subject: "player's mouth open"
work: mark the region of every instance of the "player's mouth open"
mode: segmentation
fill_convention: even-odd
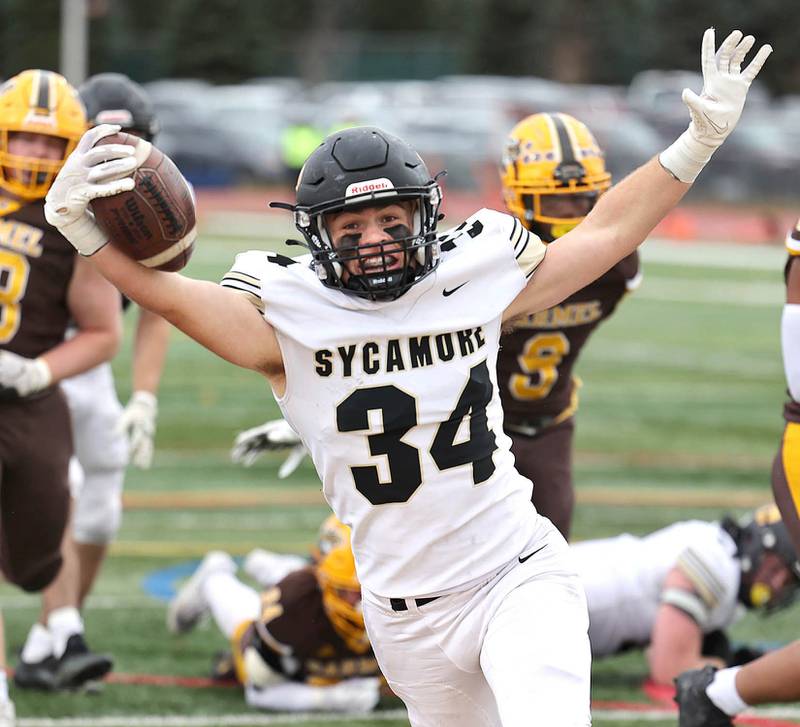
[[[402,256],[393,254],[380,255],[365,257],[360,260],[360,266],[364,274],[380,272],[395,269],[402,265]]]

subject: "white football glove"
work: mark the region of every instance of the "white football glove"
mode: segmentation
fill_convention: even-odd
[[[116,433],[125,435],[128,439],[131,462],[140,469],[149,469],[152,463],[158,406],[156,397],[150,392],[140,390],[134,392],[119,418],[116,425]]]
[[[24,397],[47,388],[52,383],[52,374],[47,364],[42,358],[30,359],[6,350],[0,350],[0,387],[16,390],[18,395]]]
[[[748,66],[742,72],[741,65],[746,55],[754,45],[755,39],[750,35],[743,37],[741,31],[735,30],[724,40],[715,55],[715,32],[712,27],[705,31],[702,43],[701,60],[703,79],[703,89],[699,96],[689,89],[684,89],[682,99],[689,109],[692,120],[687,130],[668,148],[659,155],[661,165],[681,182],[692,183],[715,151],[734,129],[741,115],[748,90],[772,50],[771,45],[763,45]]]
[[[286,478],[295,471],[307,454],[307,451],[299,436],[284,419],[276,419],[256,427],[240,432],[236,437],[231,453],[231,461],[249,468],[264,451],[291,449],[288,456],[279,469],[278,474],[280,479]]]
[[[129,145],[117,144],[105,144],[95,147],[95,142],[120,130],[119,126],[103,124],[88,130],[83,136],[55,179],[47,195],[44,210],[47,221],[52,225],[84,256],[92,255],[109,242],[106,234],[98,227],[88,206],[91,199],[110,196],[133,189],[135,180],[130,176],[141,162],[135,157],[135,148]]]

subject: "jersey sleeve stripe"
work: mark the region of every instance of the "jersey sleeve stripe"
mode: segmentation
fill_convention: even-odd
[[[242,290],[246,290],[260,296],[261,290],[260,282],[254,283],[238,274],[227,273],[223,278],[221,282],[222,286],[236,287]]]
[[[262,313],[265,311],[265,305],[259,293],[255,293],[251,290],[244,287],[237,283],[227,282],[223,280],[221,286],[234,290],[239,293],[245,295],[252,304]]]
[[[681,570],[689,579],[698,591],[709,608],[713,608],[718,605],[724,592],[723,586],[701,558],[690,549],[686,549],[679,559],[678,565]]]
[[[517,259],[521,258],[520,257],[524,252],[527,247],[529,242],[530,242],[530,236],[529,234],[526,238],[524,243],[515,255],[516,260]]]
[[[225,277],[234,277],[242,281],[250,283],[259,287],[261,282],[257,277],[241,272],[234,270],[232,270],[226,273]]]
[[[790,255],[800,255],[800,224],[798,228],[788,234],[786,238],[786,248]]]

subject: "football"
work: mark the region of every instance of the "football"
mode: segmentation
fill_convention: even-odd
[[[127,133],[119,133],[99,139],[98,144],[116,143],[135,146],[137,158],[141,163],[134,173],[135,188],[131,191],[92,200],[91,207],[98,224],[111,237],[111,244],[142,265],[164,271],[178,271],[186,265],[193,251],[196,234],[196,219],[193,195],[190,186],[171,159],[148,141]]]

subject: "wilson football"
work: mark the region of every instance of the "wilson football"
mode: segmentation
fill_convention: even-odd
[[[196,220],[194,200],[190,186],[170,158],[149,142],[128,133],[119,133],[99,139],[98,144],[114,143],[135,146],[137,159],[142,162],[134,173],[135,188],[131,191],[92,200],[91,207],[98,224],[111,237],[111,244],[142,265],[164,271],[178,271],[186,265],[193,251],[196,234]]]

